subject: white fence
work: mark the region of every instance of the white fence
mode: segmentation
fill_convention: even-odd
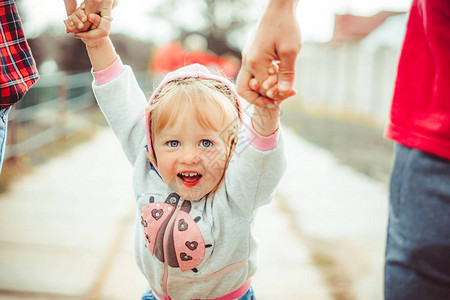
[[[70,75],[61,72],[48,75],[43,75],[23,99],[13,106],[9,114],[8,131],[8,137],[5,154],[5,158],[8,158],[30,153],[60,138],[71,134],[81,129],[82,122],[78,122],[80,113],[85,110],[93,106],[95,102],[91,89],[92,76],[89,72]]]
[[[91,88],[92,76],[90,72],[71,74],[61,72],[48,75],[42,75],[38,82],[33,86],[23,99],[13,106],[9,116],[6,151],[5,152],[5,159],[30,153],[61,138],[66,137],[85,129],[92,124],[90,113],[94,109],[98,108]],[[143,72],[135,74],[142,89],[147,93],[152,85],[147,73]]]
[[[385,124],[389,113],[390,106],[396,72],[399,49],[381,47],[376,50],[365,48],[356,43],[338,45],[326,44],[307,44],[303,46],[297,65],[296,87],[305,107],[316,109],[324,109],[337,114],[355,115],[361,118],[369,118],[379,124]]]

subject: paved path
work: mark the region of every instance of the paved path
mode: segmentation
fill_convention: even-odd
[[[301,232],[302,240],[307,244],[311,255],[326,264],[323,271],[329,277],[331,282],[337,278],[339,282],[333,284],[338,288],[337,294],[346,296],[338,299],[378,300],[383,299],[383,274],[385,239],[387,220],[388,195],[386,186],[341,164],[328,152],[299,138],[289,130],[285,129],[288,144],[287,151],[289,166],[278,188],[280,195],[287,210],[291,212],[296,226]]]
[[[104,299],[118,300],[139,299],[146,283],[134,262],[133,249],[134,204],[131,188],[131,169],[110,129],[101,129],[93,140],[66,153],[35,169],[32,174],[23,177],[12,186],[9,193],[0,196],[0,300],[33,299]],[[261,209],[259,220],[271,218],[271,224],[257,222],[254,229],[261,243],[260,268],[253,282],[258,300],[280,299],[289,300],[305,299],[330,300],[328,288],[325,284],[319,271],[312,262],[310,250],[301,240],[289,222],[288,215],[279,209],[279,199],[269,206]]]

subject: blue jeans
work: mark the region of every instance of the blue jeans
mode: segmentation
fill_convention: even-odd
[[[396,145],[395,152],[395,162],[391,177],[390,192],[389,219],[387,238],[385,268],[385,300],[435,300],[450,299],[450,161],[412,148]]]
[[[1,172],[2,167],[5,151],[7,133],[7,119],[8,113],[11,107],[8,108],[0,110],[0,174]]]
[[[256,299],[254,295],[254,291],[252,287],[250,285],[250,288],[248,290],[239,300],[256,300]],[[142,296],[141,300],[157,300],[149,287],[144,293]]]

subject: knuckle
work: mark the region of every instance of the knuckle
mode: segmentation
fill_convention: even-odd
[[[295,71],[291,70],[287,70],[283,72],[280,72],[280,78],[282,78],[284,80],[293,81],[295,78]]]
[[[288,44],[290,45],[282,46],[278,51],[279,55],[282,56],[296,56],[300,49],[300,48],[295,45],[294,45]]]
[[[248,58],[247,56],[246,62],[251,68],[255,68],[258,64],[258,59],[254,56],[249,56]]]

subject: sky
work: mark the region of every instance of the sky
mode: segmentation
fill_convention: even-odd
[[[299,0],[297,11],[302,34],[303,41],[325,42],[331,38],[333,31],[334,14],[350,13],[358,15],[369,16],[374,14],[381,10],[408,11],[412,0]],[[172,38],[170,28],[165,22],[155,22],[148,17],[148,13],[159,3],[165,0],[119,0],[119,4],[112,12],[113,19],[112,32],[120,32],[143,39],[149,39],[160,44],[168,43]],[[30,38],[35,37],[50,24],[54,24],[55,29],[64,33],[64,27],[62,21],[66,16],[63,0],[21,0],[24,4],[19,12],[23,18],[25,35]],[[243,0],[253,4],[249,21],[263,13],[267,0]],[[185,22],[195,24],[196,20],[192,20],[188,17],[195,15],[189,3],[199,2],[197,0],[182,1],[184,6],[182,10],[185,14],[179,18]],[[43,10],[42,7],[53,7],[49,10]],[[241,41],[237,44],[245,43]]]

